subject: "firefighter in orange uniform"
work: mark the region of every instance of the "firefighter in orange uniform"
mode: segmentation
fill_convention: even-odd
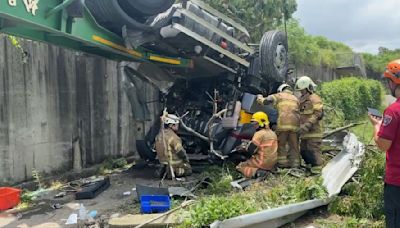
[[[254,135],[252,139],[245,148],[245,151],[252,154],[252,157],[246,161],[241,163],[236,167],[238,171],[242,173],[246,178],[252,178],[266,175],[266,171],[273,169],[276,164],[277,160],[277,150],[278,146],[276,134],[269,128],[269,120],[267,115],[263,112],[257,112],[252,115],[251,121],[258,125],[258,131]]]
[[[272,103],[278,111],[277,129],[276,130],[278,137],[278,166],[284,168],[295,168],[300,166],[300,159],[299,142],[297,132],[300,126],[299,100],[293,95],[292,88],[287,84],[282,84],[278,89],[276,94],[272,94],[265,98],[261,95],[257,95],[257,102],[260,104],[265,104]],[[287,145],[289,146],[287,151]]]
[[[299,131],[301,141],[300,148],[301,154],[304,160],[307,164],[311,165],[311,173],[315,174],[319,174],[321,172],[322,166],[323,161],[321,155],[321,148],[323,133],[322,123],[323,111],[323,106],[322,99],[316,94],[314,92],[316,85],[309,76],[302,76],[297,80],[295,88],[296,90],[301,92],[300,103],[300,123],[301,123]]]

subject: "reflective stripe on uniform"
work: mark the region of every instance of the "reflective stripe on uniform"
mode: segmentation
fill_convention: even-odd
[[[318,111],[323,109],[323,104],[321,103],[316,103],[318,104],[313,104],[313,110],[318,110]]]
[[[262,144],[256,140],[253,139],[252,141],[256,146],[261,148],[274,146],[275,145],[277,144],[277,140],[275,139],[271,139],[267,140],[270,141],[270,142]]]
[[[312,110],[305,110],[299,113],[302,115],[310,115],[314,113],[314,110],[310,109]]]
[[[287,162],[288,161],[287,156],[278,156],[278,163],[283,162]]]
[[[302,139],[311,138],[322,138],[323,136],[323,134],[321,133],[306,133],[302,135],[301,136]]]
[[[295,131],[299,129],[299,127],[297,126],[286,124],[288,125],[279,125],[279,129],[276,131]]]

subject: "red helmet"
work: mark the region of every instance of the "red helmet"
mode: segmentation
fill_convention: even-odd
[[[400,85],[400,59],[399,59],[389,62],[383,75],[384,77],[389,79],[392,80],[393,83]]]

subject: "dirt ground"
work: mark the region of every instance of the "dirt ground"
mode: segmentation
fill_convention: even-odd
[[[79,207],[82,203],[88,211],[97,210],[97,217],[102,217],[107,220],[111,217],[117,217],[128,214],[134,214],[139,212],[138,204],[136,203],[136,192],[131,190],[138,184],[155,187],[159,187],[160,179],[152,178],[152,170],[140,169],[142,170],[130,170],[120,173],[110,175],[111,186],[95,198],[88,200],[75,200],[73,194],[68,195],[60,199],[53,198],[60,191],[47,192],[37,200],[35,200],[36,206],[24,212],[7,213],[5,212],[0,214],[0,227],[25,228],[31,227],[34,228],[47,228],[70,227],[74,227],[77,225],[64,225],[70,214],[78,212]],[[164,182],[164,186],[179,186],[179,183],[169,181]],[[59,209],[54,209],[50,206],[56,202],[64,206]],[[132,194],[125,197],[123,193],[128,191]],[[186,181],[195,180],[196,174]]]
[[[111,186],[95,198],[88,200],[75,200],[73,193],[59,199],[53,197],[61,191],[50,191],[39,197],[35,202],[35,206],[25,211],[9,213],[4,212],[0,214],[0,227],[33,228],[47,228],[70,227],[76,227],[76,225],[65,225],[66,221],[70,214],[74,213],[78,214],[80,204],[84,205],[88,211],[97,210],[97,218],[103,218],[106,222],[109,218],[118,217],[128,214],[139,214],[140,210],[138,205],[136,192],[133,190],[137,184],[159,187],[160,179],[153,177],[153,168],[145,167],[138,169],[130,169],[120,173],[115,173],[110,175]],[[295,227],[322,227],[314,221],[318,219],[332,219],[326,211],[326,207],[322,207],[311,211],[302,217],[290,224],[285,225],[284,228]],[[173,186],[182,186],[180,182],[163,181],[164,187]],[[195,174],[185,180],[186,182],[195,183],[199,177],[199,174]],[[59,209],[54,209],[50,206],[56,202],[64,206]],[[122,193],[131,191],[131,195],[126,196]]]

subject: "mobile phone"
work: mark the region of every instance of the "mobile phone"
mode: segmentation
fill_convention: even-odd
[[[370,108],[366,108],[368,109],[368,113],[373,116],[380,118],[382,118],[382,114],[376,109]]]

